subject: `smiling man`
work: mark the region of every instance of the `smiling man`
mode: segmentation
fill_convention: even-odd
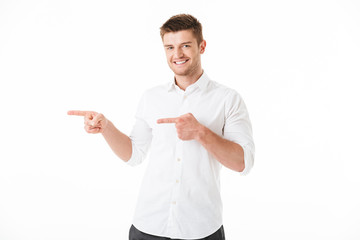
[[[192,30],[185,30],[174,32],[164,32],[167,30],[162,29],[161,33],[169,67],[174,72],[176,80],[180,82],[185,81],[191,80],[190,84],[191,83],[195,82],[201,75],[203,71],[201,67],[201,54],[205,52],[206,42],[202,38],[196,39]]]
[[[161,26],[160,30],[168,64],[175,76],[171,82],[148,90],[142,96],[136,114],[136,121],[130,136],[123,135],[103,114],[87,111],[68,111],[69,115],[85,116],[85,130],[89,133],[101,133],[114,152],[130,165],[134,166],[143,162],[150,148],[149,162],[140,190],[134,218],[129,233],[129,240],[199,239],[216,240],[224,240],[225,236],[222,221],[222,203],[220,193],[220,172],[222,165],[237,172],[242,175],[247,174],[254,164],[254,148],[251,125],[245,103],[237,92],[210,79],[203,70],[201,63],[201,56],[205,51],[206,43],[202,35],[202,27],[199,21],[191,15],[181,14],[172,17]]]

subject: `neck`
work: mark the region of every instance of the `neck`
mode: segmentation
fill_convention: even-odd
[[[201,67],[199,70],[194,73],[190,75],[175,75],[176,84],[177,84],[180,89],[185,90],[186,90],[186,88],[194,83],[200,78],[203,73],[203,71]]]

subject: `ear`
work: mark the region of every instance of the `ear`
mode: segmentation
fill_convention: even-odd
[[[203,54],[205,51],[206,46],[206,42],[204,39],[200,44],[200,54]]]

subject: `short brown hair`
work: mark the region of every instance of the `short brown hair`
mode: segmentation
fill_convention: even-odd
[[[201,24],[196,18],[189,14],[179,14],[172,17],[163,24],[160,28],[160,33],[162,40],[166,33],[173,32],[175,32],[183,30],[192,30],[194,35],[197,40],[198,44],[200,44],[203,40],[202,30],[202,26]]]

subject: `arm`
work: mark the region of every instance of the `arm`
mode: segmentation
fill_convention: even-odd
[[[219,136],[198,122],[194,116],[190,113],[189,113],[176,118],[172,118],[160,119],[156,122],[160,123],[174,123],[177,130],[178,136],[181,140],[196,140],[209,152],[221,163],[225,166],[235,171],[239,172],[243,171],[245,167],[244,160],[244,152],[242,147],[238,144],[234,142],[225,139]]]
[[[242,147],[238,144],[234,142],[230,141],[219,136],[204,126],[200,124],[196,140],[209,152],[224,166],[238,172],[242,172],[245,168],[244,157],[244,151]]]
[[[120,158],[126,162],[131,158],[132,152],[132,146],[131,139],[126,135],[120,131],[114,126],[112,122],[108,121],[108,123],[102,134],[108,144],[116,155]]]
[[[131,157],[132,153],[132,146],[131,139],[127,136],[121,132],[102,114],[90,111],[69,111],[67,115],[84,116],[84,122],[85,126],[84,127],[87,132],[92,134],[101,133],[115,154],[124,161],[128,161]]]

